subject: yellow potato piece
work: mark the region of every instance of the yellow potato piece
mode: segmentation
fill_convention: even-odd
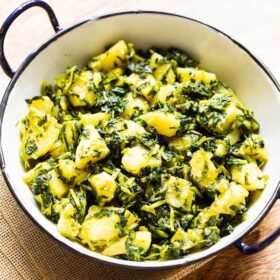
[[[154,72],[154,76],[156,80],[162,81],[163,83],[172,84],[175,82],[176,76],[172,68],[171,64],[166,64],[159,66]]]
[[[57,140],[60,132],[60,125],[55,118],[49,115],[45,115],[40,112],[34,109],[30,111],[28,118],[29,124],[28,129],[24,133],[22,137],[21,150],[21,157],[26,160],[29,159],[36,159],[44,155],[51,150],[54,144]],[[42,126],[39,124],[43,120]]]
[[[191,160],[190,161],[191,170],[191,174],[193,178],[197,183],[202,190],[206,187],[214,183],[218,175],[218,172],[214,164],[211,160],[211,154],[207,152],[205,152],[202,148],[194,153]]]
[[[127,253],[126,245],[127,237],[126,235],[118,240],[110,244],[103,250],[102,254],[106,255],[107,256],[115,256],[125,254]]]
[[[125,99],[127,102],[127,104],[124,110],[120,115],[126,119],[130,119],[133,114],[137,114],[140,113],[142,114],[147,112],[149,108],[149,105],[147,101],[143,98],[139,96],[135,97],[134,98],[132,93],[128,93]]]
[[[167,188],[165,198],[166,202],[170,205],[175,208],[182,208],[187,211],[191,210],[191,208],[194,197],[193,193],[191,189],[191,183],[186,180],[172,176],[162,176],[162,186]]]
[[[85,126],[89,125],[93,125],[95,127],[100,125],[104,125],[109,121],[111,116],[109,113],[99,112],[98,113],[90,114],[91,113],[83,114],[79,114],[79,116],[81,123]]]
[[[94,80],[94,76],[93,72],[89,71],[82,71],[79,75],[75,74],[74,76],[74,80],[72,84],[69,89],[68,94],[69,100],[73,106],[78,107],[83,106],[87,106],[87,105],[91,106],[95,105],[97,100],[97,96],[92,88],[90,88],[90,83]]]
[[[176,102],[176,99],[174,95],[175,91],[175,87],[172,85],[163,85],[165,86],[161,86],[158,92],[154,97],[152,101],[152,103],[153,105],[158,103],[167,104],[172,104]]]
[[[35,109],[41,112],[41,113],[50,114],[51,114],[52,109],[54,105],[50,98],[47,96],[42,96],[37,99],[33,100],[29,105],[29,109]]]
[[[263,173],[260,169],[254,162],[243,165],[235,165],[231,167],[231,172],[232,178],[236,183],[240,184],[248,190],[250,191],[254,191],[260,189],[264,189],[266,184],[266,178]]]
[[[199,140],[200,136],[195,134],[186,134],[181,137],[172,137],[169,141],[169,142],[168,146],[173,150],[180,151],[178,152],[183,152],[189,150],[191,146]]]
[[[117,185],[115,180],[111,175],[106,172],[102,172],[102,173],[90,176],[88,180],[93,188],[96,195],[96,197],[99,203],[99,205],[103,206],[106,203],[112,200],[114,197]]]
[[[72,187],[73,187],[79,184],[85,180],[87,178],[88,174],[86,171],[77,169],[75,162],[71,160],[67,159],[60,159],[58,163],[58,168],[59,172],[62,177],[63,180],[67,182],[66,183]]]
[[[122,40],[115,44],[107,51],[98,56],[94,57],[93,61],[89,63],[89,67],[95,70],[102,70],[109,71],[116,67],[121,67],[124,63],[126,61],[126,57],[128,53],[128,48],[126,43]]]
[[[268,155],[266,150],[264,146],[264,142],[262,138],[259,134],[253,134],[246,138],[245,140],[242,144],[240,148],[240,152],[249,156],[261,162],[266,162],[268,159]]]
[[[185,250],[189,249],[193,247],[197,244],[203,240],[203,229],[199,229],[198,228],[194,229],[188,229],[186,233],[183,229],[178,229],[175,233],[171,239],[171,243],[178,246],[183,245],[183,249]]]
[[[225,111],[226,116],[223,122],[221,123],[220,128],[223,131],[225,131],[229,129],[234,121],[235,121],[237,117],[241,112],[235,105],[235,104],[230,103],[226,108]]]
[[[49,152],[52,158],[56,159],[67,151],[66,145],[59,139],[54,143],[54,144]]]
[[[144,148],[141,146],[136,146],[132,148],[128,148],[124,150],[124,154],[122,158],[122,165],[125,170],[135,175],[139,175],[141,171],[142,168],[150,167],[151,168],[159,167],[161,164],[161,160],[156,158],[153,156],[149,155],[149,151]]]
[[[157,82],[153,76],[154,75],[149,74],[145,74],[145,76],[144,77],[140,77],[138,74],[134,73],[133,73],[127,78],[127,82],[130,86],[132,90],[134,90],[141,95],[147,100],[150,102],[152,101],[153,97],[153,95],[157,92],[158,88],[158,86]]]
[[[114,242],[107,247],[106,246],[105,250],[101,253],[108,256],[114,256],[123,254],[127,254],[127,252],[126,243],[128,238],[129,237],[125,236]],[[151,242],[151,233],[148,231],[137,231],[135,234],[135,239],[131,241],[134,244],[138,247],[144,249],[144,253],[145,252],[149,249]]]
[[[49,172],[48,175],[50,175],[49,186],[51,193],[53,193],[56,197],[60,198],[64,196],[68,193],[69,189],[69,188],[59,177],[59,176],[55,170],[53,170]]]
[[[119,132],[120,136],[125,137],[129,137],[133,136],[141,138],[144,134],[147,134],[147,132],[142,126],[135,122],[130,120],[125,120],[122,122],[120,122],[116,125],[119,126]]]
[[[154,111],[145,114],[139,117],[142,119],[149,125],[155,128],[157,132],[158,133],[162,135],[170,137],[175,136],[177,131],[180,127],[180,122],[179,118],[172,113],[158,111]]]
[[[230,206],[234,206],[238,207],[246,203],[246,198],[249,194],[249,193],[245,188],[240,185],[233,182],[232,182],[227,190],[223,193],[219,195],[211,205],[210,208],[210,212],[214,213],[218,215],[220,214],[224,214],[235,215],[235,211]]]
[[[119,234],[121,233],[121,229],[116,226],[120,221],[120,215],[113,211],[118,211],[122,209],[120,208],[112,207],[108,207],[102,208],[94,205],[89,208],[88,213],[80,229],[79,236],[83,243],[88,244],[91,249],[95,251],[95,247],[100,247],[108,245],[109,243],[118,238]],[[128,220],[125,226],[125,230],[129,230],[132,225],[136,223],[137,219],[129,210],[125,210],[124,217]],[[102,210],[106,210],[110,212],[110,215],[106,215],[99,217],[94,215]]]
[[[236,143],[240,140],[240,132],[238,128],[234,128],[231,132],[226,135],[226,136],[230,143],[230,145],[234,145]]]
[[[163,59],[163,56],[157,53],[153,53],[150,59],[149,65],[152,70],[153,70],[159,66],[159,62]]]
[[[61,211],[59,220],[58,221],[57,225],[59,233],[64,236],[70,239],[74,240],[78,234],[81,227],[81,226],[72,216],[74,215],[75,211],[75,210],[74,206],[70,203],[68,203],[62,211]]]
[[[86,167],[88,163],[94,163],[106,157],[109,153],[110,152],[105,142],[101,137],[96,129],[91,125],[87,126],[86,126],[81,137],[80,142],[77,148],[76,153],[76,159],[75,161],[77,168],[82,169]]]
[[[40,171],[47,170],[52,168],[51,165],[47,162],[40,162],[42,163],[38,163],[33,169],[31,169],[25,173],[24,174],[22,177],[24,182],[29,185],[31,185],[33,182],[36,176],[38,175]]]
[[[188,82],[192,79],[196,80],[196,81],[200,82],[202,81],[206,83],[210,83],[212,81],[216,80],[216,75],[212,73],[206,72],[206,71],[194,68],[182,68],[178,67],[176,70],[176,73],[178,77],[181,82]]]

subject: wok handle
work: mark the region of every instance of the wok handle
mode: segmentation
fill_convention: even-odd
[[[254,245],[248,245],[241,240],[236,242],[235,245],[242,253],[247,255],[256,253],[262,250],[270,244],[280,236],[280,227],[278,227],[274,232],[265,238],[265,239]],[[278,192],[278,199],[280,199],[280,189]]]
[[[0,64],[4,72],[11,78],[13,77],[16,71],[12,70],[12,69],[7,61],[7,60],[4,53],[4,43],[5,37],[11,25],[16,19],[17,17],[30,8],[35,7],[39,7],[45,10],[48,15],[49,18],[54,30],[57,34],[61,29],[55,14],[51,7],[45,2],[40,0],[33,0],[25,3],[24,3],[12,12],[5,21],[2,26],[0,30]]]
[[[254,245],[248,245],[242,241],[242,240],[235,243],[235,245],[242,253],[247,255],[259,252],[260,251],[270,244],[280,236],[280,227],[273,232],[273,233],[265,238],[265,239]]]

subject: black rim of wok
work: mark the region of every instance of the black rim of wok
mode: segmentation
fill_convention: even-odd
[[[176,14],[158,11],[140,11],[128,11],[113,13],[91,18],[77,23],[65,29],[62,29],[58,26],[60,30],[46,41],[38,48],[27,56],[13,76],[5,92],[0,105],[0,160],[1,170],[5,180],[11,192],[21,208],[32,221],[41,229],[50,236],[57,242],[66,248],[81,255],[104,263],[126,267],[145,269],[164,269],[178,266],[187,265],[197,262],[210,257],[224,250],[230,246],[241,240],[258,224],[259,224],[272,207],[279,196],[280,182],[278,184],[274,192],[258,217],[244,230],[233,240],[231,241],[221,249],[217,249],[216,251],[209,253],[202,257],[197,257],[192,260],[184,260],[184,258],[168,261],[161,262],[159,261],[151,263],[149,262],[135,262],[110,258],[106,260],[101,259],[98,257],[88,255],[70,246],[63,241],[60,240],[40,224],[28,211],[15,192],[10,179],[11,176],[5,171],[5,161],[2,146],[2,132],[3,118],[10,93],[21,74],[35,57],[48,46],[65,34],[89,22],[94,22],[111,17],[127,15],[150,14],[159,14],[159,15],[175,17],[195,22],[204,26],[224,36],[229,40],[247,53],[250,57],[264,72],[280,93],[280,86],[273,75],[264,64],[251,53],[248,49],[228,35],[216,28],[195,19]],[[208,250],[206,249],[201,252]]]

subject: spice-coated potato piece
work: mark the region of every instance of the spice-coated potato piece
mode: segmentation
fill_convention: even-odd
[[[178,67],[176,71],[176,73],[180,81],[186,83],[184,82],[188,82],[192,79],[193,79],[199,82],[203,81],[205,83],[209,83],[216,80],[216,75],[212,73],[206,72],[206,71],[194,68],[182,68]]]
[[[257,165],[257,164],[252,162],[247,164],[241,165],[233,165],[231,168],[231,172],[232,178],[236,183],[240,184],[247,189],[247,190],[252,191],[260,189],[264,189],[264,188],[266,184],[266,178],[263,173]]]
[[[149,105],[147,101],[143,98],[139,96],[135,96],[135,98],[132,93],[128,93],[125,99],[127,103],[125,108],[121,115],[123,117],[126,119],[130,119],[132,115],[140,115],[147,112],[149,108]]]
[[[50,177],[49,182],[49,186],[51,193],[53,193],[56,197],[60,198],[64,196],[68,193],[69,189],[69,187],[60,179],[58,174],[55,170],[51,170],[48,174]]]
[[[55,118],[50,115],[41,113],[43,112],[38,111],[33,108],[29,113],[29,114],[23,126],[26,126],[28,122],[28,127],[21,130],[22,134],[21,151],[21,155],[22,159],[26,160],[31,159],[36,159],[44,155],[51,150],[52,147],[58,138],[60,131],[60,125]]]
[[[176,100],[175,93],[175,89],[174,85],[163,85],[165,86],[161,86],[159,90],[155,96],[154,97],[152,101],[152,103],[153,105],[158,103],[165,104],[176,104],[177,98]]]
[[[187,180],[172,176],[168,175],[162,175],[161,180],[161,182],[162,186],[166,188],[166,192],[165,199],[168,204],[175,208],[182,208],[187,211],[190,211],[194,197],[193,191],[191,189],[191,183]]]
[[[74,74],[74,76],[72,84],[69,89],[68,94],[69,101],[70,101],[72,105],[76,107],[85,106],[90,106],[95,105],[97,100],[97,96],[94,91],[94,86],[93,82],[94,78],[94,73],[90,71],[80,71],[82,72],[78,74]]]
[[[179,152],[183,152],[188,150],[199,140],[201,136],[198,134],[189,133],[179,137],[172,137],[169,141],[169,142],[168,146],[173,150],[175,150]]]
[[[244,154],[249,156],[260,162],[266,162],[268,158],[267,152],[265,148],[264,142],[262,138],[259,134],[251,134],[250,136],[245,139],[240,148],[241,155],[242,154]]]
[[[135,233],[135,237],[133,240],[129,240],[128,236],[123,237],[116,241],[112,243],[107,247],[105,249],[102,253],[105,255],[110,256],[114,256],[118,255],[127,254],[128,252],[129,247],[129,243],[131,243],[139,248],[144,253],[149,249],[151,242],[151,233],[148,231],[138,231],[136,232]]]
[[[210,212],[212,212],[218,215],[221,214],[235,215],[235,211],[233,210],[232,206],[239,207],[244,204],[246,203],[246,198],[249,194],[249,193],[245,188],[240,185],[233,182],[232,182],[227,190],[223,193],[219,195],[211,205],[210,208]]]
[[[51,114],[52,109],[54,105],[53,103],[48,96],[43,96],[33,99],[29,105],[29,109],[33,109],[32,108],[46,114]]]
[[[60,159],[58,162],[58,171],[62,180],[67,184],[73,187],[79,184],[84,181],[87,177],[88,176],[88,172],[81,170],[77,168],[75,162],[69,159]]]
[[[158,133],[162,135],[170,137],[175,136],[177,131],[180,127],[180,120],[177,116],[172,113],[166,112],[157,111],[153,111],[145,114],[139,117],[143,120],[149,125],[155,128]]]
[[[68,203],[61,212],[60,215],[57,226],[60,234],[70,239],[74,240],[78,234],[81,226],[73,217],[73,216],[75,213],[75,209],[73,205],[69,203]]]
[[[23,178],[22,176],[24,182],[29,185],[32,184],[35,178],[40,172],[48,170],[51,170],[52,168],[51,164],[46,161],[45,162],[41,162],[36,165],[36,166],[25,173],[24,172]]]
[[[79,114],[79,116],[81,123],[85,126],[92,125],[95,127],[100,125],[104,125],[109,121],[111,116],[110,115],[109,113],[101,112],[97,112],[99,113],[89,114],[91,113],[83,114]]]
[[[122,165],[123,167],[126,171],[135,175],[140,175],[142,169],[147,167],[152,169],[161,165],[161,160],[151,155],[150,155],[148,150],[141,146],[136,146],[132,148],[128,148],[124,150],[124,154],[122,158]]]
[[[156,79],[156,80],[160,81],[164,84],[174,84],[176,77],[176,76],[172,68],[171,64],[164,64],[160,66],[154,71],[154,75]]]
[[[96,129],[91,125],[87,126],[86,126],[82,133],[79,144],[76,151],[76,160],[75,160],[77,168],[82,169],[86,167],[88,163],[94,163],[106,157],[109,153],[110,152],[105,142],[101,137]]]
[[[136,93],[142,95],[147,100],[150,102],[152,101],[153,97],[157,91],[158,89],[158,85],[156,79],[150,74],[146,74],[141,76],[135,73],[133,73],[129,76],[128,76],[126,81],[130,86],[131,90],[132,90]]]
[[[93,60],[89,63],[89,67],[95,70],[102,70],[109,71],[116,67],[119,67],[123,65],[126,60],[128,53],[128,47],[126,43],[122,40],[115,44],[108,50],[106,52],[99,55],[93,58]]]
[[[95,247],[100,247],[108,245],[112,241],[118,238],[122,231],[128,231],[137,221],[136,217],[129,211],[121,208],[111,207],[105,207],[91,206],[88,211],[88,213],[81,227],[79,234],[80,238],[84,244],[88,244],[91,249],[95,251]],[[122,220],[125,220],[126,222],[121,223]]]
[[[218,175],[218,173],[217,169],[214,164],[211,160],[211,154],[207,152],[202,149],[200,149],[194,153],[190,162],[190,166],[191,168],[190,170],[192,179],[196,182],[201,189],[203,189],[208,186],[215,182],[216,179]]]
[[[111,175],[106,172],[101,172],[103,173],[93,175],[89,177],[88,181],[89,181],[94,191],[97,200],[99,205],[103,206],[106,203],[111,201],[114,197],[117,185],[115,180]]]

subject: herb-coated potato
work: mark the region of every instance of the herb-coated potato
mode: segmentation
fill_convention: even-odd
[[[51,170],[48,174],[50,177],[49,182],[49,186],[51,193],[53,193],[56,197],[60,198],[68,193],[69,189],[69,187],[60,179],[58,174],[55,170]]]
[[[143,96],[147,101],[151,102],[155,93],[157,92],[158,87],[156,79],[150,74],[146,74],[142,76],[140,76],[134,73],[127,77],[127,82],[130,86],[131,90],[138,94]]]
[[[81,227],[79,234],[80,238],[84,244],[88,244],[91,249],[95,251],[95,247],[103,247],[107,245],[112,241],[118,238],[122,231],[122,230],[127,231],[137,222],[136,218],[130,211],[122,209],[111,207],[105,208],[101,208],[97,206],[91,206],[88,211],[88,213]],[[121,219],[127,220],[124,226],[122,228]]]
[[[191,183],[186,180],[172,176],[162,176],[162,177],[161,181],[163,186],[167,189],[166,192],[165,199],[168,204],[175,208],[182,208],[188,212],[191,208],[194,197],[193,192],[191,189]]]
[[[88,180],[90,183],[94,191],[97,200],[99,205],[102,206],[106,203],[112,200],[114,197],[117,185],[116,182],[113,177],[106,172],[102,172],[102,173],[90,176]]]
[[[233,181],[244,186],[247,190],[252,191],[259,189],[263,189],[265,187],[266,183],[266,179],[262,172],[257,165],[257,164],[252,162],[247,164],[241,165],[235,165],[231,167],[231,173]]]
[[[154,71],[154,75],[156,79],[156,80],[160,81],[164,84],[174,84],[176,77],[176,76],[172,68],[172,65],[170,64],[164,64],[160,66]]]
[[[23,130],[22,131],[21,156],[24,161],[26,161],[29,159],[36,159],[44,155],[49,151],[50,151],[52,147],[56,141],[59,135],[60,131],[60,126],[55,118],[50,115],[42,113],[31,107],[28,117],[25,121],[25,127],[28,122],[28,127]]]
[[[264,146],[265,145],[263,140],[261,136],[258,134],[253,134],[251,135],[245,139],[240,148],[240,150],[241,154],[245,154],[249,156],[262,163],[264,163],[267,161],[268,157],[267,152]]]
[[[188,82],[192,79],[193,79],[200,82],[209,83],[216,80],[216,75],[212,73],[207,72],[203,70],[192,68],[180,68],[178,67],[176,71],[176,75],[177,74],[180,81],[183,82]]]
[[[219,195],[211,205],[210,207],[210,211],[217,214],[223,214],[234,215],[235,213],[234,209],[231,207],[234,206],[239,207],[240,205],[245,204],[245,200],[249,193],[245,188],[240,185],[233,182],[232,182],[227,190],[223,193]]]
[[[76,151],[76,160],[75,160],[77,168],[81,169],[85,168],[88,163],[94,163],[104,158],[108,155],[109,151],[109,150],[105,142],[101,137],[96,129],[91,125],[85,127],[84,131],[82,133],[79,144]]]
[[[135,96],[135,98],[131,92],[127,94],[125,98],[126,102],[126,106],[124,110],[121,114],[121,116],[128,120],[133,116],[137,116],[147,112],[149,108],[149,104],[148,103],[145,99],[140,96]]]
[[[73,82],[68,91],[68,95],[70,103],[74,106],[76,107],[83,106],[91,106],[95,104],[97,99],[97,97],[94,91],[94,86],[93,82],[94,78],[94,74],[92,72],[88,71],[84,71],[79,74],[74,74]]]
[[[177,132],[177,131],[180,127],[180,119],[175,115],[168,112],[154,111],[145,114],[141,116],[141,119],[145,121],[148,125],[154,127],[159,134],[169,137],[175,136]]]
[[[214,183],[218,175],[218,173],[217,169],[214,164],[211,160],[211,154],[207,152],[205,152],[202,148],[194,153],[190,162],[190,166],[191,168],[190,172],[193,179],[199,186],[202,189]]]
[[[73,217],[73,216],[75,213],[75,209],[73,205],[69,203],[70,204],[66,204],[64,208],[61,212],[60,217],[57,224],[59,233],[66,237],[73,240],[74,239],[75,239],[79,232],[81,226],[80,225]]]
[[[157,158],[150,154],[148,150],[141,146],[136,146],[132,148],[127,148],[124,152],[121,162],[123,167],[126,171],[135,175],[139,175],[140,174],[142,169],[147,168],[147,167],[152,169],[160,166],[161,164],[161,160]]]
[[[135,232],[135,238],[131,240],[130,241],[128,236],[125,236],[114,242],[108,245],[102,253],[105,255],[109,256],[124,255],[129,253],[130,245],[129,243],[131,243],[144,253],[149,249],[151,242],[151,233],[148,231],[139,231]]]
[[[89,63],[89,67],[92,69],[97,70],[102,70],[109,71],[116,67],[122,66],[124,63],[128,54],[128,47],[126,43],[122,40],[121,40],[104,53],[93,58],[93,60]]]
[[[84,114],[79,114],[79,116],[81,123],[85,126],[92,125],[95,127],[99,126],[100,125],[104,125],[109,121],[111,116],[110,115],[109,113],[101,112],[97,112],[99,113],[91,114],[90,113]]]

